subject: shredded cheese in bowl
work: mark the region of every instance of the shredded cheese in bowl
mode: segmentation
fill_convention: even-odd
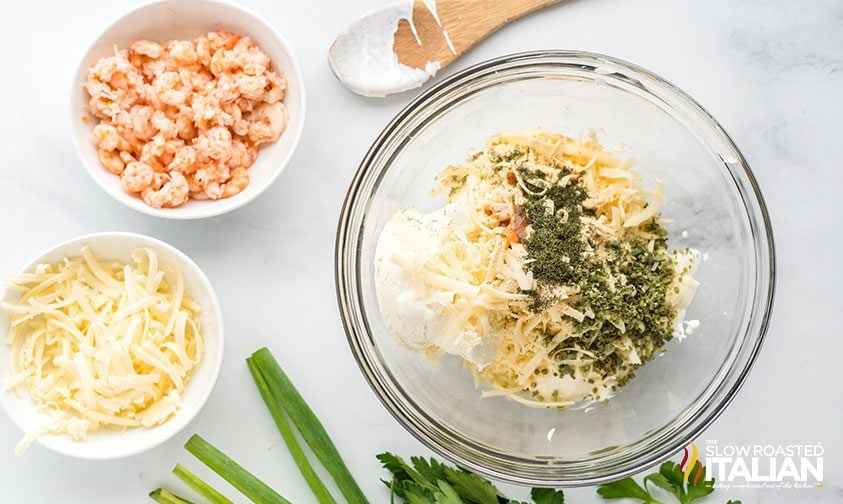
[[[659,213],[664,196],[661,182],[647,189],[632,160],[622,160],[602,147],[593,134],[578,140],[541,130],[497,134],[463,164],[445,167],[437,177],[433,195],[446,196],[448,203],[440,210],[427,214],[404,208],[391,215],[379,237],[375,262],[378,304],[388,330],[404,346],[434,358],[444,354],[458,355],[473,372],[477,383],[489,385],[484,397],[503,395],[528,406],[565,408],[582,400],[605,401],[634,376],[636,369],[657,355],[674,336],[683,337],[693,325],[683,320],[698,284],[693,275],[698,265],[699,252],[688,249],[667,251],[667,232]]]
[[[9,375],[2,381],[5,389],[28,395],[47,419],[40,427],[25,434],[16,451],[20,454],[38,437],[47,433],[67,435],[77,440],[84,440],[88,433],[108,428],[119,429],[156,426],[172,418],[179,408],[186,386],[203,355],[202,332],[198,317],[200,307],[186,294],[183,274],[174,263],[162,264],[152,248],[137,248],[132,255],[132,263],[99,260],[86,244],[78,257],[66,258],[58,264],[40,264],[31,272],[5,277],[8,288],[23,293],[15,303],[4,302],[2,308],[11,313],[7,344],[11,347]]]

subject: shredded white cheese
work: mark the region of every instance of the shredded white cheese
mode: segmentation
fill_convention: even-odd
[[[596,317],[591,307],[577,304],[578,288],[559,284],[546,294],[555,302],[537,312],[530,308],[530,292],[538,287],[522,239],[529,235],[530,227],[515,209],[526,203],[528,196],[541,196],[556,185],[581,184],[587,195],[581,206],[590,212],[578,218],[595,241],[623,240],[636,235],[647,242],[648,251],[653,253],[656,237],[641,227],[658,216],[664,199],[662,182],[647,189],[633,159],[621,159],[602,147],[593,133],[578,140],[542,130],[530,130],[499,134],[488,140],[485,150],[472,156],[465,164],[448,166],[437,177],[434,194],[448,197],[446,207],[426,215],[411,209],[398,210],[387,222],[379,238],[375,262],[378,303],[388,330],[405,346],[433,357],[447,353],[461,356],[474,373],[477,383],[488,383],[494,388],[483,395],[504,395],[526,405],[563,407],[586,397],[600,401],[608,399],[623,376],[599,373],[592,368],[599,357],[574,343],[559,346],[567,339],[576,339],[575,326],[585,327]],[[698,284],[693,275],[700,255],[691,249],[673,255],[676,273],[668,301],[676,311],[676,333],[680,338],[696,329],[697,321],[682,322]],[[653,349],[638,347],[627,335],[610,350],[632,366],[641,365]],[[557,208],[551,199],[543,200],[544,211],[565,223],[570,217],[566,208]],[[634,328],[610,317],[605,320],[624,335]],[[552,371],[562,365],[572,368],[571,375],[553,376]],[[622,285],[627,278],[613,277],[609,281]],[[551,350],[567,353],[562,359],[552,354]]]
[[[84,440],[89,432],[108,427],[151,427],[165,422],[178,410],[186,384],[201,358],[203,350],[197,305],[187,297],[182,273],[171,263],[163,269],[155,252],[147,247],[134,250],[132,264],[98,260],[89,246],[84,246],[79,257],[67,258],[55,265],[38,265],[35,272],[7,276],[8,288],[24,292],[17,302],[2,304],[12,314],[7,343],[12,347],[10,373],[3,386],[22,395],[27,391],[40,412],[46,413],[45,423],[22,439],[16,450],[19,455],[38,437],[47,433],[66,434],[77,440]]]

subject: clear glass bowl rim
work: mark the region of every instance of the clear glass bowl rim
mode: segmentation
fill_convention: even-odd
[[[346,194],[338,225],[335,252],[335,276],[338,305],[349,345],[361,371],[378,398],[394,418],[417,439],[431,450],[453,463],[491,478],[519,485],[553,487],[572,487],[593,485],[623,478],[667,459],[689,443],[717,419],[737,394],[760,351],[770,320],[776,284],[775,247],[769,215],[758,184],[748,164],[732,139],[708,111],[678,87],[648,70],[620,59],[596,53],[577,51],[546,50],[516,53],[484,61],[454,74],[420,94],[398,113],[379,135],[363,158]],[[756,258],[756,279],[751,308],[753,314],[733,363],[711,394],[704,394],[709,401],[682,425],[643,445],[638,440],[635,452],[616,457],[604,457],[599,454],[591,459],[564,464],[507,457],[503,454],[494,453],[438,423],[405,402],[383,375],[390,373],[375,360],[374,344],[367,322],[359,310],[361,293],[359,254],[357,248],[370,198],[382,174],[373,172],[373,166],[382,149],[407,122],[450,94],[461,95],[471,91],[472,83],[500,71],[547,64],[578,67],[600,76],[601,64],[624,70],[624,76],[652,96],[654,86],[678,100],[687,110],[707,122],[710,129],[738,158],[728,169],[743,198],[752,234]],[[374,185],[366,194],[365,185],[374,181]]]

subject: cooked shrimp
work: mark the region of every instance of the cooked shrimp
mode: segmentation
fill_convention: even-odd
[[[95,146],[102,150],[111,151],[119,149],[124,150],[128,149],[128,142],[121,137],[117,129],[113,125],[102,123],[94,127],[93,134],[94,142]]]
[[[167,62],[162,59],[158,59],[154,60],[145,61],[141,67],[142,74],[148,79],[152,81],[164,73],[167,69]]]
[[[191,146],[184,146],[177,151],[167,167],[168,170],[181,172],[186,174],[194,172],[196,169],[197,157],[196,150]]]
[[[139,54],[155,59],[159,58],[163,52],[162,47],[158,44],[144,39],[140,39],[132,43],[130,47],[130,51]]]
[[[167,48],[167,53],[170,59],[176,64],[180,66],[192,66],[198,63],[198,55],[192,43],[185,41],[172,41]]]
[[[178,206],[189,198],[202,199],[230,197],[243,191],[249,182],[248,167],[254,163],[260,144],[276,140],[286,127],[287,113],[283,102],[287,86],[283,73],[271,70],[271,60],[250,38],[223,31],[215,31],[189,41],[171,40],[161,44],[148,40],[137,40],[129,47],[97,61],[89,70],[85,84],[88,95],[90,116],[99,120],[92,133],[100,161],[106,169],[121,176],[121,182],[127,191],[139,193],[147,204],[158,207]]]
[[[130,192],[140,192],[148,188],[152,185],[153,179],[155,173],[152,167],[144,163],[138,162],[129,162],[126,167],[121,176],[121,181],[124,188]]]
[[[239,168],[248,168],[255,160],[257,153],[257,147],[251,144],[245,144],[238,140],[232,141],[231,154],[226,164],[232,169]]]
[[[210,163],[196,170],[194,175],[195,179],[199,184],[203,192],[211,199],[217,199],[222,196],[225,182],[230,178],[230,170],[225,164],[217,162],[215,163]]]
[[[196,178],[196,172],[194,171],[193,173],[185,174],[184,175],[188,183],[190,197],[196,199],[208,199],[204,192],[201,184]],[[203,197],[196,197],[201,194]]]
[[[230,115],[232,119],[232,124],[243,119],[243,115],[242,112],[237,105],[233,102],[229,102],[225,104],[224,103],[223,108],[224,112]]]
[[[248,130],[250,123],[243,118],[243,114],[238,105],[234,102],[230,102],[224,105],[223,109],[230,118],[230,124],[227,125],[235,135],[241,136],[245,136],[248,134]]]
[[[237,55],[232,51],[228,50],[218,50],[213,55],[211,59],[210,70],[212,74],[218,78],[223,75],[226,75],[227,73],[239,68],[239,63],[237,59]]]
[[[248,135],[250,140],[257,145],[261,143],[275,141],[283,131],[286,126],[286,109],[281,101],[271,104],[263,104],[250,113],[248,119],[253,122],[250,126]]]
[[[253,76],[241,75],[236,80],[236,87],[240,94],[244,97],[251,100],[262,100],[266,93],[266,89],[269,83],[266,76],[262,75]]]
[[[196,130],[194,124],[194,118],[192,109],[188,107],[183,107],[176,116],[175,120],[178,130],[178,136],[184,140],[192,140],[196,135]]]
[[[256,46],[250,38],[244,36],[234,47],[234,51],[237,55],[239,65],[247,75],[254,76],[260,75],[267,71],[270,65],[270,60],[268,56]]]
[[[163,151],[159,158],[162,164],[167,165],[171,162],[175,155],[179,150],[185,146],[185,142],[179,138],[166,140],[163,147]]]
[[[112,76],[108,83],[109,87],[115,90],[124,90],[128,88],[129,82],[126,74],[121,72],[115,72]]]
[[[232,131],[239,136],[247,136],[249,131],[250,123],[244,119],[235,120],[231,126]]]
[[[142,162],[149,162],[161,156],[164,152],[164,146],[166,142],[165,138],[160,133],[155,135],[150,141],[143,145],[139,159]]]
[[[211,58],[213,54],[211,50],[211,46],[210,42],[206,36],[202,36],[194,40],[194,45],[196,49],[197,56],[199,60],[204,67],[209,67],[211,62]]]
[[[230,179],[224,184],[223,191],[221,197],[226,198],[236,195],[245,189],[249,183],[249,176],[247,170],[244,168],[235,168],[231,173]]]
[[[254,110],[256,103],[251,100],[241,97],[234,102],[239,109],[243,112],[250,112]]]
[[[86,80],[85,87],[91,97],[89,104],[90,111],[98,117],[112,119],[121,109],[132,105],[138,97],[136,88],[142,80],[129,63],[118,53],[111,57],[102,58],[90,69]]]
[[[119,52],[115,52],[115,56],[108,57],[99,59],[89,70],[89,77],[104,83],[110,83],[115,74],[119,73],[126,74],[131,70],[131,65],[124,55]]]
[[[130,152],[126,151],[119,151],[119,156],[122,161],[127,165],[131,162],[137,161],[136,160],[136,159]]]
[[[96,97],[92,97],[88,104],[89,109],[93,115],[102,119],[112,119],[120,110],[120,104],[113,99],[106,96],[98,96]]]
[[[266,75],[269,87],[264,96],[263,100],[267,103],[275,103],[283,100],[284,99],[287,87],[287,82],[283,75],[280,75],[274,72],[267,72]]]
[[[172,139],[178,137],[179,130],[178,126],[166,116],[166,114],[159,109],[152,114],[150,121],[151,125],[167,139]]]
[[[152,107],[144,105],[145,106],[134,106],[130,111],[130,115],[132,119],[132,131],[136,138],[143,140],[148,140],[156,134],[156,129],[151,123],[152,116],[154,115],[155,111]]]
[[[132,127],[132,118],[130,113],[126,110],[119,110],[114,116],[112,120],[112,125],[119,128],[121,127],[125,128]]]
[[[212,54],[219,50],[223,49],[228,50],[232,49],[235,45],[242,37],[239,35],[223,31],[215,31],[207,34],[207,38],[210,44],[210,47]]]
[[[113,93],[113,91],[107,82],[103,82],[94,76],[92,71],[90,69],[84,85],[84,86],[89,95],[93,97],[108,96],[112,98],[117,98]]]
[[[177,72],[167,71],[162,73],[154,80],[153,85],[155,92],[160,100],[165,104],[177,106],[183,104],[187,99],[187,94],[182,88],[183,84],[179,75]]]
[[[201,69],[191,74],[190,82],[192,88],[195,92],[200,91],[204,91],[206,92],[213,88],[214,82],[214,75],[204,68]]]
[[[119,175],[123,172],[125,166],[118,152],[101,149],[98,152],[98,158],[103,166],[112,173]]]
[[[117,126],[117,130],[118,130],[122,138],[126,141],[128,145],[128,149],[122,149],[125,150],[130,151],[136,156],[140,155],[144,146],[144,142],[138,139],[134,134],[132,129],[124,126]]]
[[[154,208],[170,208],[179,206],[187,201],[189,194],[189,186],[187,181],[181,173],[177,172],[172,172],[168,174],[155,173],[153,177],[153,184],[141,191],[141,197],[146,204]]]
[[[212,92],[207,94],[194,94],[192,98],[191,107],[194,113],[194,124],[199,128],[207,129],[217,125],[216,119],[224,113],[221,108],[220,102]]]
[[[194,144],[199,154],[217,160],[225,160],[229,156],[232,143],[232,139],[231,132],[224,127],[219,126],[210,129],[198,137]]]

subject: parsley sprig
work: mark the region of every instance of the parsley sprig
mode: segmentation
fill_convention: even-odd
[[[434,459],[427,459],[420,457],[411,457],[409,464],[400,457],[385,451],[377,456],[383,465],[393,476],[391,480],[382,480],[391,490],[390,502],[394,504],[396,496],[402,499],[408,504],[528,504],[509,499],[488,480],[474,473],[458,468],[445,465]],[[546,488],[534,488],[531,493],[534,504],[564,504],[564,492]]]
[[[651,494],[648,484],[651,484],[673,495],[680,504],[688,504],[713,492],[715,479],[706,479],[706,469],[700,462],[696,462],[691,474],[696,475],[698,470],[702,472],[699,478],[693,478],[685,485],[683,472],[679,464],[669,461],[661,465],[658,472],[647,475],[643,479],[643,486],[630,477],[598,486],[597,493],[605,499],[635,499],[644,504],[665,504]],[[740,501],[729,501],[730,504],[740,504]]]

